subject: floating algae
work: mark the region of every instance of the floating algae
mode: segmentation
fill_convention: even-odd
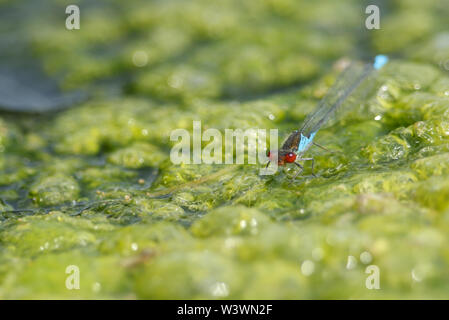
[[[195,0],[147,2],[113,1],[114,5],[85,6],[80,32],[63,29],[61,19],[40,11],[20,25],[34,56],[62,90],[86,90],[91,98],[66,110],[36,118],[5,113],[0,114],[0,298],[124,298],[296,299],[303,298],[448,298],[449,166],[449,75],[438,63],[445,54],[444,29],[447,25],[448,7],[430,6],[420,1],[396,1],[389,5],[388,19],[382,22],[383,33],[367,33],[363,47],[388,53],[395,57],[375,78],[376,86],[364,102],[348,110],[344,120],[320,131],[315,140],[335,152],[310,149],[316,160],[316,179],[309,178],[310,168],[293,184],[287,179],[295,173],[287,167],[270,176],[259,176],[259,165],[173,165],[170,160],[170,133],[175,129],[192,130],[192,121],[201,120],[203,129],[252,128],[278,129],[285,135],[297,127],[333,84],[339,72],[331,65],[341,57],[352,57],[361,35],[354,33],[364,18],[357,1],[337,2],[263,1],[252,2]],[[379,267],[381,291],[366,289],[367,266]],[[80,271],[80,290],[67,290],[68,266],[77,266]],[[59,3],[48,0],[41,7],[63,9]],[[0,22],[0,28],[7,31],[4,18]]]

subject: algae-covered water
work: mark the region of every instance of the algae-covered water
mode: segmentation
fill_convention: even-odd
[[[42,1],[38,2],[1,0],[0,5],[0,109],[0,299],[95,298],[148,299],[272,299],[449,298],[449,3],[445,1],[380,1],[380,30],[365,29],[365,1],[230,0],[158,1]],[[379,53],[388,54],[391,61],[366,84],[364,99],[343,104],[341,117],[318,133],[315,140],[333,153],[312,146],[307,155],[315,156],[315,179],[311,175],[310,166],[292,183],[289,179],[297,172],[291,165],[270,176],[258,175],[262,165],[172,164],[170,133],[177,128],[192,131],[193,121],[201,121],[202,129],[280,129],[280,139],[296,128],[331,87],[345,61],[368,59]],[[65,7],[77,3],[81,12],[81,29],[67,31]]]

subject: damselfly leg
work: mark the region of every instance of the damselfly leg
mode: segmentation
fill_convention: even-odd
[[[311,173],[313,177],[317,177],[316,176],[314,172],[314,163],[315,161],[313,157],[309,157],[311,158],[301,158],[298,160],[303,161],[310,161],[312,162],[311,167],[311,169],[312,173]]]
[[[311,167],[312,173],[311,173],[313,177],[317,177],[316,176],[314,172],[314,158],[312,157],[308,158],[301,158],[297,160],[300,161],[310,161],[312,162]],[[298,162],[294,162],[294,164],[300,168],[292,179],[293,182],[297,177],[298,175],[304,171],[304,167],[300,164]]]
[[[303,172],[304,168],[303,166],[296,162],[294,162],[295,165],[299,167],[299,169],[295,175],[292,179],[291,182],[295,181],[296,177],[302,172]]]

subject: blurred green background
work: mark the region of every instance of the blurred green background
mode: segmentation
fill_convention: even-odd
[[[449,60],[448,0],[344,1],[250,0],[72,1],[0,1],[0,299],[111,299],[337,299],[448,298],[449,262]],[[311,179],[308,164],[304,175],[290,184],[295,168],[287,166],[273,176],[258,176],[261,165],[175,165],[170,162],[170,132],[178,127],[192,131],[192,121],[201,119],[203,128],[278,129],[284,135],[296,129],[332,85],[346,60],[367,60],[380,53],[388,54],[392,60],[371,80],[375,85],[364,100],[346,105],[345,118],[319,132],[315,140],[335,153],[312,148],[318,178]],[[80,30],[67,30],[65,8],[75,3],[81,10]],[[380,6],[380,30],[367,30],[365,7],[370,4]],[[80,289],[68,290],[66,267],[73,265],[79,267]],[[380,289],[368,289],[366,267],[378,266]]]

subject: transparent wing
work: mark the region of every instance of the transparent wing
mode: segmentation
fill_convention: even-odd
[[[334,85],[329,90],[323,99],[319,103],[315,111],[308,115],[299,131],[305,136],[308,137],[312,134],[317,132],[334,114],[336,110],[360,84],[366,78],[375,70],[371,64],[353,63],[347,67],[337,79]]]

